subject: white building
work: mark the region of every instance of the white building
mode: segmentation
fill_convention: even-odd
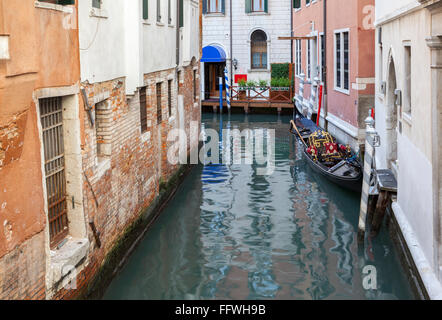
[[[271,76],[270,72],[272,63],[291,63],[291,57],[290,41],[278,40],[278,36],[291,36],[291,16],[292,0],[248,0],[244,1],[232,0],[203,0],[203,52],[209,47],[214,47],[219,53],[220,59],[210,62],[205,62],[204,52],[201,67],[203,99],[219,96],[219,78],[224,76],[224,69],[227,65],[228,73],[233,72],[232,79],[237,75],[246,75],[248,80],[265,80],[269,83]],[[230,67],[233,60],[234,66]]]
[[[441,212],[442,186],[442,67],[442,0],[376,0],[376,25],[377,29],[376,44],[376,128],[381,137],[381,147],[376,150],[376,164],[378,169],[390,168],[398,179],[398,192],[397,199],[392,206],[395,216],[429,297],[442,299],[442,241],[441,236],[442,216]]]

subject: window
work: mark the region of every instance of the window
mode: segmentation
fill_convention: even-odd
[[[40,118],[42,129],[43,144],[45,165],[45,175],[47,196],[49,228],[51,247],[56,246],[59,242],[65,238],[68,233],[68,225],[66,187],[65,162],[65,154],[63,136],[63,117],[62,98],[60,97],[42,99],[39,101],[40,109]]]
[[[92,7],[95,8],[100,9],[101,7],[102,0],[92,0]]]
[[[349,32],[347,31],[345,32],[339,32],[335,33],[335,88],[343,90],[347,92],[349,89],[350,82],[349,73],[349,37]]]
[[[168,24],[172,24],[172,13],[171,4],[171,0],[168,0]]]
[[[161,0],[157,0],[157,22],[161,22]]]
[[[412,86],[411,85],[411,54],[412,54],[410,45],[406,45],[405,47],[404,45],[405,55],[404,59],[405,61],[404,66],[405,68],[404,73],[405,79],[404,84],[405,82],[404,108],[404,112],[410,114],[411,114],[411,106],[412,108],[411,100],[412,102],[411,90]]]
[[[296,75],[300,75],[302,72],[302,40],[298,39],[297,41],[296,39],[296,61],[295,59],[296,66],[296,70],[295,68]]]
[[[172,80],[168,80],[168,106],[169,118],[172,114]]]
[[[306,5],[308,6],[311,2],[311,0],[306,0]]]
[[[264,0],[252,0],[252,11],[255,12],[264,12]]]
[[[161,87],[162,83],[157,83],[156,86],[156,91],[157,109],[157,122],[159,125],[162,121],[162,89]]]
[[[181,92],[181,87],[180,83],[181,83],[182,72],[180,71],[178,71],[177,74],[177,78],[178,94],[182,93]]]
[[[143,88],[140,88],[139,96],[140,104],[140,117],[141,129],[141,133],[143,133],[147,131],[147,113],[146,94],[146,87],[141,87]]]
[[[41,2],[54,3],[60,5],[75,5],[75,0],[38,0]]]
[[[246,13],[261,12],[268,12],[268,0],[245,0],[245,11]]]
[[[252,33],[251,38],[251,53],[252,69],[267,69],[267,37],[265,33],[261,30],[257,30]]]
[[[111,155],[112,129],[111,131],[112,115],[112,110],[110,109],[108,99],[100,102],[95,105],[95,118],[96,140],[96,152],[98,161],[102,161],[106,157]]]
[[[193,92],[194,102],[196,102],[197,92],[197,79],[196,81],[197,73],[195,69],[193,72]]]
[[[208,2],[208,13],[222,13],[222,0],[207,0]]]
[[[148,20],[149,16],[148,7],[148,0],[143,0],[143,19]]]

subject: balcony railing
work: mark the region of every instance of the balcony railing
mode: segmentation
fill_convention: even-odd
[[[233,86],[232,91],[231,102],[245,102],[249,103],[251,102],[274,103],[292,103],[294,95],[294,87],[272,87],[268,86],[248,87]]]

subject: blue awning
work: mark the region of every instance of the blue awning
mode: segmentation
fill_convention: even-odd
[[[220,46],[214,45],[210,45],[212,46],[207,46],[203,48],[203,54],[201,60],[201,62],[225,62],[226,60],[226,54],[224,50]]]

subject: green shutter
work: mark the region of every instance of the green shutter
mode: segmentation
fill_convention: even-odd
[[[251,13],[252,4],[251,1],[253,0],[245,0],[245,12],[247,13]]]
[[[268,12],[268,0],[264,0],[264,10],[267,14]]]
[[[225,0],[221,0],[222,2],[222,6],[221,11],[224,15],[225,13]]]
[[[184,9],[183,0],[179,0],[179,27],[183,27],[184,25],[184,11],[183,13]]]
[[[208,0],[203,0],[203,14],[207,14],[207,4]]]
[[[301,7],[301,0],[293,0],[293,8],[298,9],[302,8]]]
[[[148,0],[143,0],[143,19],[147,20],[149,16],[148,13]]]

